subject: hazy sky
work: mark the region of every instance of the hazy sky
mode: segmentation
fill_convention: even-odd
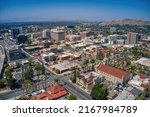
[[[150,21],[150,0],[0,0],[0,22],[10,22],[31,21],[50,21],[79,20],[100,21],[107,20],[120,19],[127,18],[140,19]]]

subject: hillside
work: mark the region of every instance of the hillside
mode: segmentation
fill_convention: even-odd
[[[145,26],[143,25],[147,26],[146,25],[150,26],[150,21],[146,21],[131,19],[125,19],[121,20],[114,20],[100,23],[100,25],[104,26],[107,25],[113,25],[117,24],[120,25],[136,25]]]

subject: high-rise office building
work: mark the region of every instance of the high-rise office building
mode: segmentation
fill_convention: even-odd
[[[26,58],[26,57],[22,52],[20,47],[15,45],[11,45],[10,47],[9,45],[4,49],[6,49],[6,53],[8,60],[9,61],[21,59]]]
[[[64,40],[65,38],[65,32],[62,30],[52,29],[51,32],[51,39],[57,41]]]
[[[49,29],[45,29],[44,31],[43,29],[42,36],[44,38],[50,38],[50,30]]]
[[[22,27],[18,27],[16,28],[12,28],[11,31],[11,35],[12,39],[16,39],[18,35],[22,33]]]
[[[141,37],[142,36],[137,33],[129,32],[127,36],[127,44],[138,44],[139,40],[140,42]]]
[[[28,37],[27,36],[23,34],[19,34],[16,39],[16,42],[19,44],[25,43],[27,41]]]

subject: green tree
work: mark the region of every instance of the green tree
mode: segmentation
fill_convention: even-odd
[[[126,59],[125,61],[126,61],[127,66],[131,65],[131,63],[130,59]]]
[[[8,77],[12,77],[12,73],[11,75],[12,69],[9,67],[11,66],[6,66],[5,70],[5,74],[6,78]]]
[[[140,95],[135,99],[138,100],[142,100],[149,99],[150,97],[150,86],[149,86],[140,94],[142,95]]]
[[[34,65],[33,64],[33,62],[31,58],[28,59],[29,65],[30,66]]]
[[[56,83],[60,82],[59,81],[58,77],[57,79],[54,79],[55,84]]]
[[[110,53],[107,53],[106,56],[108,58],[111,56]]]
[[[5,86],[5,80],[4,79],[0,79],[0,88],[6,87]]]
[[[22,76],[27,80],[31,80],[33,76],[33,70],[29,68],[27,69],[26,69],[22,71]]]
[[[87,60],[86,58],[83,63],[83,65],[87,65],[89,62],[88,58]]]
[[[145,92],[145,97],[148,98],[150,97],[150,85],[144,90]]]
[[[11,89],[17,88],[19,86],[16,80],[16,79],[13,78],[12,74],[12,70],[9,65],[6,65],[5,69],[5,73],[7,84]]]
[[[76,83],[76,77],[72,76],[74,77],[70,77],[70,80],[73,82],[71,83]]]
[[[95,86],[94,84],[94,88],[93,86],[90,96],[91,94],[92,99],[97,100],[106,100],[107,98],[107,87],[105,85],[101,84],[96,84]]]
[[[97,57],[96,58],[100,60],[103,60],[105,56],[105,55],[101,53],[102,54],[97,54]]]
[[[91,63],[94,64],[95,64],[96,60],[95,59],[91,59]]]
[[[10,79],[7,79],[8,86],[12,89],[19,87],[18,86],[16,79],[12,78],[8,78]]]
[[[77,97],[74,95],[72,94],[68,96],[68,100],[77,100]]]
[[[28,98],[28,96],[27,95],[23,95],[19,97],[18,100],[27,100]]]
[[[38,75],[40,75],[42,72],[42,65],[38,64],[35,65],[35,70],[36,70]]]
[[[35,67],[36,72],[38,77],[37,84],[37,89],[39,89],[39,88],[40,82],[39,84],[40,80],[40,75],[42,72],[42,65],[38,64],[36,64]]]
[[[131,65],[131,69],[130,67],[131,72],[135,72],[136,68],[136,66],[135,65]]]
[[[28,87],[32,86],[32,82],[29,80],[25,80],[22,84],[22,88],[30,88]]]
[[[58,74],[60,74],[60,71],[61,70],[57,69],[54,71]]]
[[[138,100],[144,100],[145,98],[145,94],[144,96],[143,94],[139,96],[135,99]]]
[[[22,75],[25,79],[29,79],[29,74],[28,70],[24,70],[22,71]]]
[[[78,78],[80,74],[80,73],[79,69],[77,67],[73,67],[71,70],[73,71],[74,75],[71,79],[73,80],[70,80],[74,83],[76,83],[77,76]]]

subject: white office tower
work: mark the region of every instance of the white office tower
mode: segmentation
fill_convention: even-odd
[[[45,29],[44,31],[43,29],[42,36],[44,38],[50,38],[50,30],[49,29]]]

